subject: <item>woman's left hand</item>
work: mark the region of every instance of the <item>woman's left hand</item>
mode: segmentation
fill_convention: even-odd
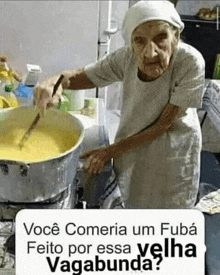
[[[108,148],[103,148],[87,152],[80,157],[85,158],[87,158],[87,162],[85,168],[90,174],[95,174],[103,169],[104,165],[112,158],[111,151],[111,149],[107,147]]]

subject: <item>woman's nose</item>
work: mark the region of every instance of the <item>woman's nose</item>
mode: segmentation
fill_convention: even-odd
[[[143,51],[144,57],[148,59],[152,59],[158,55],[157,49],[156,45],[152,42],[150,42],[146,44],[144,49]]]

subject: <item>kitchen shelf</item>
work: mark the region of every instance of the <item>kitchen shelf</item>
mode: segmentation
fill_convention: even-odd
[[[181,15],[181,18],[185,25],[185,27],[181,35],[181,39],[185,42],[195,47],[199,51],[200,51],[204,58],[206,63],[206,67],[205,71],[206,75],[205,74],[206,78],[213,78],[214,67],[215,65],[216,57],[220,52],[220,39],[219,20],[204,20],[200,19],[196,16],[186,15]]]

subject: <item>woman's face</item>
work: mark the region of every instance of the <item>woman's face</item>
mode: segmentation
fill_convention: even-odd
[[[148,81],[153,80],[161,76],[163,72],[167,70],[169,67],[172,54],[177,45],[178,41],[175,35],[175,32],[168,23],[161,21],[151,21],[143,24],[139,26],[133,31],[132,36],[132,43],[133,49],[136,55],[136,59],[139,70],[140,75],[142,79]]]

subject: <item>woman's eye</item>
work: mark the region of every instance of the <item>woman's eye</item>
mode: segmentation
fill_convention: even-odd
[[[158,43],[160,43],[165,42],[163,41],[167,39],[167,34],[163,34],[163,35],[158,36],[155,38],[155,42]]]
[[[141,45],[144,44],[144,39],[140,37],[136,37],[135,36],[134,41],[137,45]]]

